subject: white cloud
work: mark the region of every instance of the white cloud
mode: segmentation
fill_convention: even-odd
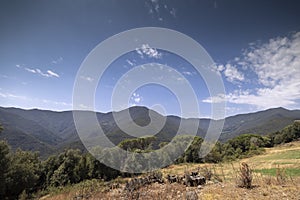
[[[134,101],[137,103],[138,103],[142,100],[141,99],[140,97],[136,97],[135,99],[134,97]]]
[[[233,83],[234,82],[239,81],[243,81],[245,79],[244,74],[243,74],[237,70],[237,67],[227,63],[224,67],[224,65],[221,65],[215,66],[217,71],[221,72],[222,73],[223,73],[226,78],[226,80]]]
[[[177,9],[173,8],[170,10],[170,14],[175,18],[176,18],[176,10]]]
[[[130,66],[134,66],[135,64],[131,61],[128,59],[126,61]],[[141,55],[140,53],[142,52],[138,53]]]
[[[285,84],[289,82],[299,81],[300,73],[300,31],[290,37],[280,37],[273,39],[269,40],[269,42],[260,46],[259,47],[244,53],[245,57],[245,64],[253,69],[256,73],[258,77],[259,82],[263,85],[269,87],[273,87],[278,84]]]
[[[132,104],[133,103],[129,104],[132,106],[137,104],[141,102],[142,101],[142,97],[137,93],[133,93],[131,99],[134,103]]]
[[[88,76],[80,76],[80,78],[89,82],[93,82],[94,80],[94,79]]]
[[[54,77],[59,78],[60,76],[56,73],[50,70],[48,70],[45,72],[43,72],[39,69],[38,68],[34,69],[29,68],[25,67],[24,69],[29,72],[31,73],[38,74],[44,77]]]
[[[60,76],[58,74],[50,70],[47,70],[48,75],[53,76],[58,78]]]
[[[183,71],[182,73],[186,75],[191,76],[193,75],[193,73],[188,71]]]
[[[79,108],[85,110],[93,110],[93,108],[87,105],[83,104],[79,104]]]
[[[145,55],[149,57],[150,58],[154,58],[158,59],[161,58],[162,54],[158,52],[155,48],[151,48],[148,44],[143,44],[141,48],[137,48],[136,51],[141,57],[142,58],[144,58]]]
[[[33,73],[37,73],[36,70],[27,68],[24,69],[27,71]]]
[[[140,96],[136,93],[133,93],[134,98],[135,97]]]
[[[217,68],[217,70],[221,72],[225,69],[224,65],[218,65]]]
[[[221,98],[219,97],[211,97],[203,100],[203,102],[210,103],[221,101],[227,101],[234,104],[241,104],[252,105],[258,108],[263,109],[278,107],[299,108],[300,92],[300,31],[288,37],[280,37],[273,39],[262,45],[254,47],[251,44],[251,48],[247,51],[243,53],[243,57],[239,59],[235,59],[241,67],[247,68],[249,70],[255,75],[251,86],[243,86],[246,87],[229,93]],[[230,77],[238,77],[237,80],[243,80],[245,77],[239,77],[232,69],[225,66],[224,74]],[[231,70],[226,73],[229,68]]]
[[[168,16],[173,18],[177,18],[176,17],[177,10],[173,7],[169,6],[162,1],[158,0],[146,0],[145,2],[145,6],[148,10],[148,13],[154,18],[158,19],[159,21],[163,21],[162,15],[163,16]]]
[[[177,77],[176,80],[179,81],[184,81],[185,79],[181,77]]]

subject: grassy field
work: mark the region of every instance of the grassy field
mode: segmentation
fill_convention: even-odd
[[[214,174],[213,179],[204,186],[200,188],[192,187],[188,187],[175,183],[158,184],[156,183],[142,188],[131,194],[125,193],[123,189],[124,184],[121,184],[120,188],[110,189],[103,184],[96,180],[84,182],[71,187],[68,187],[61,190],[57,190],[42,198],[43,199],[52,200],[73,199],[80,194],[87,194],[88,199],[166,199],[185,199],[186,191],[195,191],[201,200],[228,199],[253,199],[257,200],[276,199],[291,199],[300,200],[300,141],[287,144],[273,148],[267,149],[263,155],[256,156],[232,162],[217,164],[188,164],[172,165],[160,171],[165,175],[172,174],[183,175],[185,171],[192,171],[200,169],[200,171],[209,170]],[[240,163],[245,162],[252,168],[253,182],[253,186],[251,189],[239,188],[236,183],[239,173]],[[124,180],[117,180],[120,182],[124,182]]]

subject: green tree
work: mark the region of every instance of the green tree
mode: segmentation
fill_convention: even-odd
[[[203,161],[199,154],[200,154],[200,149],[203,142],[203,139],[197,136],[195,136],[191,144],[185,152],[184,155],[184,160],[185,162],[189,162],[198,163],[203,162]]]
[[[223,145],[219,142],[217,142],[212,149],[208,154],[209,155],[205,156],[204,161],[205,162],[217,163],[222,161],[223,159],[223,151],[224,153]]]
[[[273,145],[277,145],[279,144],[286,143],[298,140],[300,137],[300,121],[298,120],[297,120],[291,125],[289,125],[285,127],[285,128],[280,131],[274,132],[276,133],[269,134],[269,136],[268,136],[270,140]]]
[[[52,180],[51,180],[54,173],[59,167],[62,163],[63,162],[63,158],[62,156],[58,156],[52,155],[54,156],[50,156],[47,160],[42,163],[43,175],[42,173],[43,182],[42,180],[43,188],[44,188],[48,187],[51,183]]]
[[[134,151],[138,149],[139,150],[151,150],[152,148],[152,144],[156,139],[156,137],[152,136],[147,136],[149,137],[145,137],[130,139],[126,139],[121,142],[120,143],[118,146],[123,149],[129,151]]]
[[[4,199],[6,193],[7,185],[7,174],[9,170],[10,162],[9,152],[9,148],[6,142],[4,141],[0,141],[0,199]],[[1,125],[0,127],[1,129]]]
[[[38,156],[38,153],[34,153],[25,151],[18,149],[11,157],[11,163],[8,174],[7,175],[7,195],[11,198],[15,198],[19,196],[24,190],[28,194],[33,192],[37,190],[38,189],[39,181],[41,174],[41,163]]]
[[[62,186],[68,184],[78,183],[80,180],[80,172],[79,174],[80,169],[76,166],[78,166],[81,159],[81,155],[79,150],[75,150],[72,149],[68,150],[63,154],[63,158],[62,162],[58,168],[54,171],[52,176],[51,177],[51,185],[56,186]]]

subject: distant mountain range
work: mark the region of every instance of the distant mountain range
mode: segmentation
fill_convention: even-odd
[[[0,107],[0,123],[5,128],[0,134],[0,139],[6,140],[13,149],[20,148],[24,150],[39,151],[41,156],[45,158],[49,155],[59,152],[67,148],[77,148],[84,149],[78,135],[74,124],[72,111],[57,112],[37,109],[27,110],[16,108],[8,108]],[[226,118],[220,141],[225,141],[241,134],[250,133],[258,134],[262,135],[278,131],[290,124],[295,120],[300,119],[300,110],[289,110],[282,108],[275,108],[267,110],[253,113],[236,115]],[[199,122],[199,127],[197,133],[198,136],[204,137],[208,128],[211,119],[185,119],[175,116],[163,116],[156,112],[144,107],[130,107],[129,112],[134,122],[141,126],[145,126],[149,124],[150,120],[149,113],[157,120],[166,120],[164,127],[156,134],[157,140],[156,146],[161,142],[167,142],[171,140],[177,132],[181,120],[187,123]],[[127,138],[132,138],[135,133],[128,135],[119,128],[113,117],[113,112],[107,113],[96,113],[99,123],[104,131],[104,133],[115,145]],[[92,142],[96,136],[101,142],[101,136],[97,135],[94,128],[89,127],[86,135]],[[124,115],[126,110],[114,113],[122,123],[122,119],[127,116]],[[178,134],[189,134],[191,130],[187,127]],[[130,128],[131,124],[124,124],[126,126]],[[91,112],[89,111],[75,111],[78,112]],[[151,134],[151,129],[148,133]]]

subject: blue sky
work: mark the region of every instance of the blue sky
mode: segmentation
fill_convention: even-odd
[[[202,78],[187,61],[169,52],[153,48],[146,44],[139,49],[122,56],[113,62],[107,70],[99,83],[95,98],[95,107],[97,111],[106,112],[111,111],[110,98],[115,84],[124,74],[134,67],[149,63],[157,63],[169,66],[180,72],[190,82],[197,96],[201,115],[198,117],[210,117],[211,104],[227,101],[226,111],[227,115],[250,112],[281,106],[290,109],[300,109],[300,1],[273,1],[206,0],[189,0],[185,1],[169,0],[115,0],[109,1],[97,0],[35,1],[27,0],[23,1],[3,0],[0,4],[0,105],[5,107],[36,108],[54,110],[71,110],[73,89],[76,74],[87,55],[100,43],[111,36],[130,29],[144,27],[160,27],[172,29],[183,33],[194,39],[205,48],[216,64],[211,68],[221,75],[225,85],[226,93],[211,97]],[[166,114],[181,115],[179,105],[175,95],[169,89],[156,85],[146,85],[133,92],[127,106],[142,105],[155,108]],[[92,82],[96,80],[90,77],[80,77]],[[184,117],[196,117],[192,114]]]

